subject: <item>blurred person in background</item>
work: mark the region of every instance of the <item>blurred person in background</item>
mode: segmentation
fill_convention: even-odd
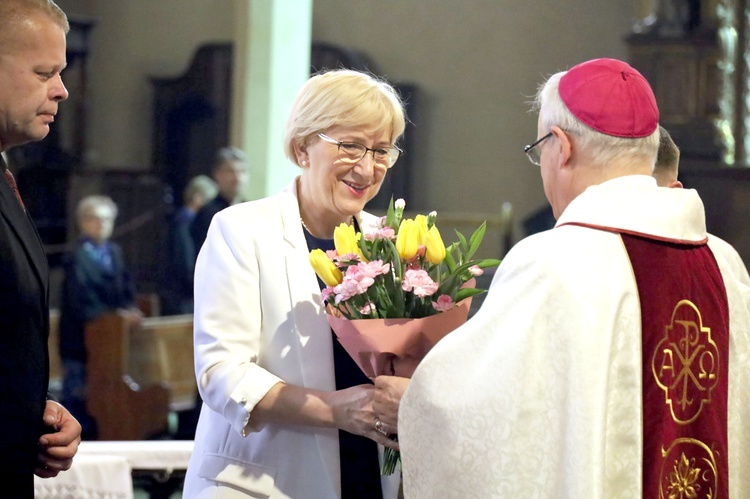
[[[193,278],[195,261],[197,253],[190,231],[191,225],[197,213],[208,201],[212,200],[217,196],[218,190],[216,183],[206,175],[198,175],[190,180],[183,192],[183,203],[174,214],[171,220],[170,233],[170,244],[168,250],[169,257],[168,294],[165,300],[164,314],[191,314],[193,310]]]
[[[76,218],[81,235],[64,261],[64,276],[60,303],[59,348],[63,369],[62,399],[64,403],[79,420],[83,428],[83,440],[97,439],[96,423],[86,410],[86,369],[87,353],[85,343],[85,325],[105,313],[114,312],[122,314],[131,322],[137,323],[143,317],[135,305],[135,289],[125,263],[122,248],[110,240],[118,209],[110,197],[98,195],[84,197],[77,205]]]
[[[211,175],[217,186],[218,193],[198,210],[190,226],[190,230],[196,257],[206,237],[210,223],[216,213],[230,206],[242,202],[242,191],[248,180],[247,161],[245,153],[236,147],[226,147],[218,150],[212,168]]]

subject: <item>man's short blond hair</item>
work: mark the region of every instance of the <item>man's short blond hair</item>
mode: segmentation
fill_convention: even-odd
[[[69,30],[69,23],[66,15],[62,9],[52,0],[0,0],[0,49],[10,45],[18,33],[17,29],[23,26],[29,19],[40,15],[45,16],[56,24],[67,34]]]
[[[66,15],[62,9],[52,0],[2,0],[0,3],[0,26],[2,26],[0,33],[5,32],[12,26],[23,22],[27,19],[35,14],[42,14],[47,16],[62,28],[66,34],[69,30],[69,23]]]

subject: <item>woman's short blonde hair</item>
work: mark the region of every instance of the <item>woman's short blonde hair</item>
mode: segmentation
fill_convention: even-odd
[[[393,87],[385,81],[367,73],[351,70],[334,70],[312,76],[300,90],[292,106],[287,122],[284,139],[285,154],[291,161],[298,165],[294,145],[307,147],[317,134],[334,126],[353,127],[365,127],[369,130],[378,131],[390,131],[390,142],[395,145],[405,129],[406,118],[402,101]]]

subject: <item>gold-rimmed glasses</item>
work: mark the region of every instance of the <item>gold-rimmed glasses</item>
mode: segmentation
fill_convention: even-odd
[[[375,164],[385,168],[390,169],[395,163],[403,151],[394,145],[392,145],[370,148],[358,143],[353,142],[339,141],[322,133],[318,133],[318,137],[331,144],[337,146],[339,154],[339,158],[342,162],[353,164],[361,160],[368,152],[372,153],[373,159]]]

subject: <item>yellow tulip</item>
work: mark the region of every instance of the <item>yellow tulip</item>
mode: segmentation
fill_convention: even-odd
[[[438,264],[443,261],[446,255],[446,249],[439,232],[436,226],[433,225],[427,232],[425,240],[426,252],[425,257],[431,264]]]
[[[322,281],[328,286],[332,287],[340,284],[343,279],[343,274],[330,259],[322,249],[315,249],[309,253],[309,260],[315,272]]]
[[[356,233],[353,226],[343,223],[342,223],[334,229],[334,243],[336,251],[340,255],[350,254],[352,253],[357,254],[361,253],[358,242],[359,240],[360,234]]]
[[[426,234],[428,227],[428,220],[426,216],[420,214],[415,217],[414,221],[418,226],[420,231],[424,231],[422,233],[422,240],[421,244],[423,244],[424,238],[424,234]]]
[[[396,242],[396,249],[400,257],[405,260],[413,258],[417,253],[421,242],[420,237],[422,230],[421,225],[412,219],[404,219],[401,223],[399,229]]]

